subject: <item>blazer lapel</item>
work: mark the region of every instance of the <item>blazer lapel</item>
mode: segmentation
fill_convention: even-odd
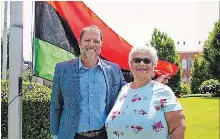
[[[79,114],[80,97],[80,84],[79,69],[79,58],[77,58],[75,59],[72,61],[71,60],[72,64],[72,67],[71,65],[72,71],[72,75],[73,73],[72,77],[74,78],[73,80],[75,87],[76,91],[75,89],[76,96],[75,100],[76,98],[77,110],[77,114]]]

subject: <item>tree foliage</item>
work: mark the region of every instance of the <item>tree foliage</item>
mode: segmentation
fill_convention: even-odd
[[[168,61],[169,62],[176,64],[179,68],[177,75],[172,77],[169,81],[168,85],[175,91],[179,91],[180,85],[181,83],[182,73],[180,61],[180,56],[177,54],[174,42],[171,37],[168,36],[165,32],[161,32],[157,29],[155,28],[153,32],[151,42],[150,40],[150,45],[156,48],[156,51],[157,49],[159,59]]]
[[[191,70],[191,81],[190,79],[192,93],[199,93],[199,88],[202,82],[211,78],[210,74],[208,72],[209,68],[208,70],[208,62],[204,59],[202,54],[199,54],[195,55],[193,68]]]
[[[204,57],[208,62],[209,73],[215,78],[219,80],[220,80],[220,21],[216,22],[213,29],[210,33],[207,41],[205,41],[204,46]]]

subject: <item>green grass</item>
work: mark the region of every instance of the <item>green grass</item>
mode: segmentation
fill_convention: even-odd
[[[186,124],[187,128],[185,134],[185,139],[219,139],[219,117],[220,119],[219,112],[219,98],[208,98],[204,97],[202,98],[198,98],[192,97],[194,98],[180,98],[179,100],[184,110],[185,115],[186,119]]]

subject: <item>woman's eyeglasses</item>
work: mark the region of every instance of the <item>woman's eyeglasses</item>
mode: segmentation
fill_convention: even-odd
[[[150,58],[140,58],[136,57],[138,58],[133,58],[134,63],[138,63],[137,64],[142,62],[140,61],[143,61],[145,65],[146,64],[150,64],[152,62]]]

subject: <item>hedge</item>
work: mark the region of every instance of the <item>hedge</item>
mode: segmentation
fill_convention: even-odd
[[[33,89],[22,96],[23,100],[22,101],[22,138],[25,139],[50,139],[51,137],[49,130],[49,115],[50,101],[51,89],[48,88],[42,85],[37,83],[33,83],[34,88]],[[1,123],[1,138],[7,138],[8,134],[8,104],[8,81],[1,81],[2,92],[1,93],[1,118],[2,116]],[[27,90],[27,85],[29,84],[24,82],[23,85],[23,90]]]
[[[181,98],[194,97],[213,97],[212,94],[189,94],[181,96]]]

